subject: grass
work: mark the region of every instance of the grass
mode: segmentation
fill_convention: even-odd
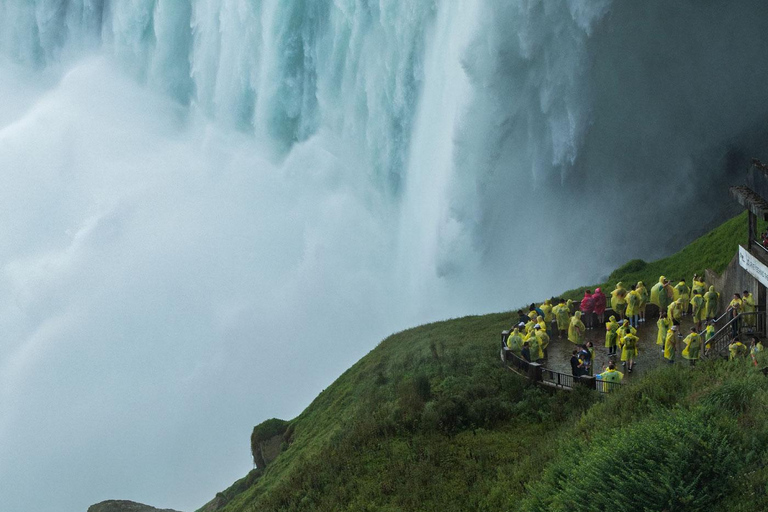
[[[670,504],[668,510],[767,510],[768,382],[745,365],[709,361],[692,369],[678,367],[658,369],[604,400],[586,389],[567,393],[545,391],[508,372],[498,362],[498,333],[509,326],[510,313],[499,313],[428,324],[390,336],[325,389],[302,414],[287,424],[272,419],[255,429],[255,437],[262,440],[275,433],[286,436],[282,453],[263,470],[256,470],[219,495],[225,500],[224,512],[329,510],[434,511],[495,510],[560,510],[577,498],[584,511],[594,504],[581,490],[597,489],[633,446],[651,445],[630,460],[639,477],[622,492],[637,492],[656,478],[667,486],[653,495],[656,504]],[[688,277],[707,268],[720,272],[727,266],[746,233],[746,217],[738,216],[669,258],[650,263],[633,261],[614,272],[608,284],[644,280],[650,287],[661,274],[675,278]],[[614,499],[608,489],[603,505],[627,511],[626,500]],[[719,485],[694,493],[698,473]],[[711,472],[729,469],[737,478],[719,477]],[[671,445],[668,452],[657,447],[661,442]],[[581,288],[567,293],[577,298]]]

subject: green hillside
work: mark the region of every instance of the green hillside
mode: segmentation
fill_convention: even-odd
[[[498,333],[510,325],[510,313],[468,317],[425,325],[390,336],[324,390],[304,412],[288,424],[273,420],[255,431],[254,441],[278,435],[279,455],[263,469],[257,469],[218,496],[205,510],[244,511],[355,510],[413,511],[522,510],[768,510],[768,380],[742,362],[709,361],[692,369],[676,366],[655,370],[606,398],[583,388],[570,393],[550,392],[530,385],[498,364]],[[726,267],[746,231],[744,216],[738,216],[669,258],[648,264],[633,262],[612,273],[611,282],[657,281],[659,273],[678,278],[711,268],[719,271]]]

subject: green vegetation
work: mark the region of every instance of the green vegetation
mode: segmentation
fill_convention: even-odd
[[[720,273],[726,268],[736,253],[739,244],[747,244],[747,213],[746,211],[696,240],[674,255],[649,263],[636,259],[625,264],[611,273],[607,282],[571,290],[562,295],[566,298],[581,299],[585,290],[601,287],[607,295],[619,281],[628,286],[642,280],[648,288],[657,283],[660,276],[664,275],[676,284],[679,279],[686,279],[689,283],[694,274],[704,275],[706,268]]]
[[[227,511],[380,510],[386,511],[545,510],[768,510],[768,380],[742,362],[712,361],[690,369],[678,366],[660,369],[605,398],[583,388],[570,393],[546,391],[509,372],[498,363],[498,334],[510,324],[509,313],[461,318],[422,326],[392,335],[342,375],[290,424],[271,419],[258,427],[253,437],[261,443],[274,435],[283,435],[284,444],[278,458],[221,493],[220,506],[206,509]],[[661,272],[676,278],[702,272],[707,267],[721,271],[730,263],[746,221],[738,216],[670,258],[652,263],[632,261],[611,275],[611,280],[655,282]]]

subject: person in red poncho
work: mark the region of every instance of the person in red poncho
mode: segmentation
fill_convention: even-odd
[[[598,325],[602,326],[606,322],[604,317],[607,305],[607,299],[605,295],[600,288],[596,288],[595,292],[592,296],[593,302],[594,312],[597,317],[597,321]]]
[[[594,322],[593,316],[594,306],[593,296],[592,298],[591,290],[586,290],[583,298],[580,305],[580,309],[583,314],[584,318],[584,322],[586,326],[586,329],[592,329]]]

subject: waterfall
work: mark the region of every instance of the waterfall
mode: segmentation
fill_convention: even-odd
[[[337,376],[390,332],[415,324],[457,315],[505,310],[598,279],[627,259],[663,257],[724,218],[732,209],[724,187],[739,180],[750,157],[767,158],[768,114],[768,37],[761,24],[768,7],[764,2],[587,0],[0,0],[0,205],[0,290],[0,488],[17,490],[3,499],[9,509],[49,510],[82,509],[102,499],[129,496],[164,507],[194,509],[251,468],[242,444],[251,426],[271,416],[292,417]],[[38,481],[57,482],[49,489],[67,503],[38,492]]]

